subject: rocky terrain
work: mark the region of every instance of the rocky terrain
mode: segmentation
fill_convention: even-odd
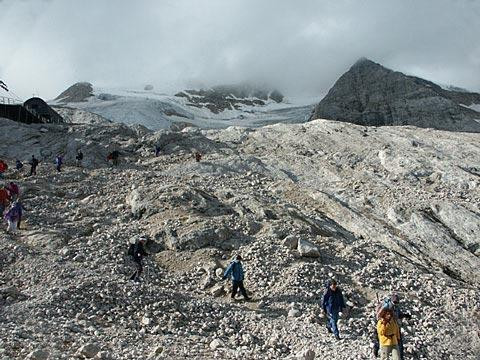
[[[414,125],[419,127],[455,131],[480,132],[480,94],[457,90],[447,90],[429,81],[388,69],[367,59],[360,59],[344,74],[337,81],[328,93],[314,109],[311,119],[323,118],[348,122],[361,125],[373,126],[392,125]]]
[[[371,338],[377,294],[381,297],[392,291],[399,293],[405,310],[413,315],[403,326],[407,359],[478,359],[480,348],[480,238],[480,163],[479,134],[457,133],[411,127],[369,127],[319,119],[303,124],[280,124],[254,129],[235,127],[219,130],[202,130],[189,127],[180,132],[158,131],[106,122],[53,125],[26,125],[0,119],[0,156],[12,166],[15,158],[28,159],[33,152],[43,160],[34,178],[8,171],[5,179],[19,182],[25,207],[25,222],[17,235],[0,232],[0,359],[314,359],[371,359]],[[340,342],[326,331],[320,303],[325,279],[336,276],[351,310],[340,319]],[[255,302],[230,301],[226,292],[229,284],[219,277],[233,255],[239,253],[243,254],[247,288]],[[133,269],[126,255],[129,242],[144,234],[149,237],[147,267],[140,285],[126,280]],[[113,148],[121,151],[121,165],[112,169],[104,158]],[[54,170],[53,159],[57,153],[65,154],[66,166],[60,174]],[[79,147],[85,154],[84,168],[74,167],[74,155]],[[153,157],[153,145],[161,146],[161,156]],[[191,155],[199,150],[204,156],[198,163]]]

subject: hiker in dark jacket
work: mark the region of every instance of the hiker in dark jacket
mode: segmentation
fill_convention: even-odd
[[[33,154],[32,157],[29,163],[31,166],[30,172],[30,176],[35,175],[36,175],[36,169],[39,163],[39,162],[35,157]]]
[[[77,166],[80,167],[82,166],[82,161],[84,156],[82,151],[80,150],[78,150],[76,157]]]
[[[161,149],[159,145],[155,145],[155,155],[157,158],[160,154]]]
[[[231,298],[234,300],[239,288],[245,300],[249,301],[251,297],[248,297],[247,293],[243,284],[244,276],[244,272],[243,267],[241,262],[242,258],[240,255],[237,255],[233,261],[229,265],[225,271],[223,277],[224,280],[230,277],[232,280],[232,287]]]
[[[117,166],[119,162],[120,152],[116,150],[115,150],[108,154],[107,159],[107,160],[111,160],[113,165],[116,166]]]
[[[201,153],[197,151],[194,155],[196,162],[200,162],[201,158],[202,160],[202,155]]]
[[[21,171],[23,167],[23,163],[18,159],[16,159],[16,169],[19,173]]]
[[[135,242],[135,244],[131,244],[128,253],[132,258],[135,263],[137,268],[130,278],[132,280],[138,282],[140,276],[143,271],[143,257],[148,255],[145,250],[144,246],[146,242],[146,239],[142,237]]]
[[[333,332],[337,340],[340,340],[339,332],[337,324],[339,317],[339,313],[346,309],[346,305],[340,288],[338,288],[336,280],[332,279],[327,284],[327,288],[323,297],[322,306],[323,310],[327,317],[327,323],[326,327],[329,332]]]
[[[56,168],[58,172],[61,172],[61,167],[63,163],[63,157],[60,155],[58,155],[55,160]]]

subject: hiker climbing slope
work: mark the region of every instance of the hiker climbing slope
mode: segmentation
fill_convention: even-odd
[[[398,348],[399,348],[400,359],[403,360],[404,356],[403,345],[403,338],[401,332],[401,324],[403,319],[411,319],[411,315],[403,311],[400,306],[400,298],[398,294],[394,293],[388,297],[382,300],[380,304],[376,307],[376,320],[380,319],[380,316],[383,310],[392,310],[394,318],[399,328]],[[375,331],[374,347],[373,350],[375,356],[378,356],[380,345],[378,341],[378,335]]]
[[[82,163],[84,155],[82,151],[80,150],[79,149],[76,155],[76,162],[78,167],[81,167],[82,165]]]
[[[4,174],[8,168],[8,167],[7,163],[2,160],[0,160],[0,179],[4,178]]]
[[[128,255],[132,256],[132,259],[136,265],[136,269],[129,279],[137,282],[141,280],[139,278],[143,270],[143,257],[148,255],[144,247],[146,239],[142,237],[137,239],[135,243],[130,245],[128,251]]]
[[[2,217],[9,204],[10,195],[7,189],[3,187],[0,187],[0,214]]]
[[[339,318],[339,313],[346,309],[346,305],[344,299],[341,289],[337,285],[337,281],[334,279],[332,279],[327,282],[326,286],[326,290],[324,294],[322,304],[323,310],[327,317],[327,321],[328,321],[326,326],[328,331],[333,333],[337,340],[340,340],[339,332],[337,323]]]
[[[398,325],[394,318],[393,310],[389,309],[383,309],[380,314],[380,318],[377,323],[377,330],[380,346],[380,355],[382,360],[390,359],[390,354],[392,360],[400,360],[400,354],[398,344],[400,338],[400,334]]]
[[[107,160],[111,160],[113,165],[116,166],[117,166],[119,162],[120,152],[116,150],[115,150],[108,154],[107,159]]]
[[[24,208],[20,202],[16,200],[16,202],[12,204],[9,210],[5,213],[4,217],[8,224],[8,226],[7,231],[15,233],[20,227],[20,225],[22,218]]]
[[[61,168],[63,163],[63,157],[60,155],[58,155],[55,160],[56,168],[57,171],[60,172],[61,172]]]
[[[39,162],[35,157],[33,154],[29,162],[29,163],[31,167],[30,172],[30,176],[35,175],[36,175],[36,169],[39,163]]]
[[[13,182],[9,182],[9,184],[4,188],[8,191],[10,200],[11,201],[13,202],[17,200],[20,194],[19,186]]]
[[[20,172],[21,171],[23,167],[23,163],[18,159],[16,159],[16,168],[17,172]]]
[[[224,280],[231,277],[232,283],[232,287],[231,298],[234,300],[239,288],[245,300],[252,300],[248,296],[245,288],[243,283],[244,277],[244,272],[243,267],[241,262],[242,258],[240,255],[237,255],[233,261],[229,265],[225,271],[223,277]]]

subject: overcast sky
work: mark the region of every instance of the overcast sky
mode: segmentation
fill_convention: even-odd
[[[248,81],[268,83],[291,95],[303,93],[322,94],[360,57],[364,56],[393,69],[423,77],[436,82],[455,85],[480,92],[480,1],[472,0],[290,0],[131,0],[0,0],[0,79],[25,100],[34,93],[49,100],[77,81],[87,81],[102,87],[139,87],[152,83],[156,89],[171,92],[190,86],[210,85]]]

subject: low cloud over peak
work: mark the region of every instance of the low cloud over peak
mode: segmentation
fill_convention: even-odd
[[[213,85],[248,81],[271,84],[288,94],[309,93],[325,93],[335,80],[359,58],[365,56],[390,68],[442,83],[452,84],[480,92],[480,43],[477,35],[480,31],[480,2],[464,0],[396,1],[374,0],[361,2],[348,0],[293,2],[289,1],[217,0],[202,2],[192,0],[150,1],[108,1],[38,0],[22,1],[0,0],[0,52],[0,78],[24,98],[36,93],[45,98],[52,98],[76,81],[88,81],[101,86],[141,86],[152,83],[158,90],[173,91],[195,84]]]

